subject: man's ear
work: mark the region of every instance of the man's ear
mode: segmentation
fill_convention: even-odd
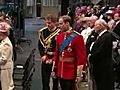
[[[70,25],[70,23],[68,22],[66,22],[66,25]]]

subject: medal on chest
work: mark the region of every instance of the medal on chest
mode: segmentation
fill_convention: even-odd
[[[72,52],[71,43],[70,43],[67,50],[68,52]]]

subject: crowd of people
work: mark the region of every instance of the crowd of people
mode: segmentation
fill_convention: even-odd
[[[41,70],[42,78],[42,82],[43,90],[50,90],[50,85],[49,87],[50,80],[51,75],[53,79],[53,85],[52,90],[60,90],[58,89],[60,83],[61,90],[76,90],[77,88],[75,84],[76,81],[82,81],[87,75],[88,87],[89,85],[89,90],[114,90],[114,88],[120,88],[120,77],[119,79],[120,71],[120,62],[119,64],[120,58],[119,59],[120,49],[120,43],[119,45],[120,35],[119,28],[120,22],[120,5],[117,5],[117,7],[112,7],[108,6],[104,7],[96,6],[77,6],[74,12],[69,8],[67,8],[68,12],[65,15],[58,17],[58,26],[56,23],[56,19],[54,15],[50,14],[45,17],[45,19],[46,27],[43,28],[39,30],[38,49],[39,47],[40,57],[41,55],[40,60],[42,60],[42,66]],[[118,83],[117,87],[114,87],[114,82]],[[116,54],[114,55],[117,51],[117,56]],[[75,11],[75,15],[73,14]]]
[[[85,43],[87,48],[87,53],[89,60],[88,68],[90,68],[90,72],[92,75],[92,79],[94,78],[95,82],[92,83],[96,83],[97,87],[100,85],[99,89],[96,90],[104,90],[105,86],[107,90],[109,86],[113,86],[114,85],[106,85],[109,81],[112,77],[114,82],[116,81],[118,84],[116,88],[120,88],[119,83],[119,64],[120,66],[119,62],[120,58],[117,57],[119,57],[119,44],[116,43],[119,43],[120,37],[119,39],[120,34],[119,30],[120,12],[120,5],[117,5],[117,7],[110,7],[108,6],[100,8],[99,6],[91,7],[92,6],[84,7],[86,6],[79,8],[81,7],[77,7],[76,10],[76,18],[77,16],[75,27],[78,32],[80,32],[83,37]],[[110,37],[109,36],[108,40],[106,36],[105,39],[99,38],[102,37],[102,32],[105,32],[102,30],[108,30],[106,31],[113,35]],[[96,44],[98,40],[100,43],[99,46],[99,48]],[[106,39],[107,41],[104,41],[100,42],[99,39],[104,40]],[[109,57],[108,62],[107,61],[107,56]],[[110,46],[112,42],[112,46],[109,47],[109,44]],[[93,60],[92,62],[91,57],[93,57]],[[108,66],[109,63],[109,68],[105,66]],[[113,38],[112,39],[111,41],[111,37]],[[105,71],[103,70],[108,69]],[[108,41],[110,42],[106,43]],[[107,46],[107,47],[104,46],[108,45]],[[98,48],[98,49],[96,48],[97,46]],[[109,55],[106,54],[110,53],[109,54]],[[109,78],[109,79],[106,78],[110,77]],[[111,68],[110,66],[111,63]],[[102,86],[104,87],[103,89]],[[117,44],[118,46],[116,46]],[[117,52],[117,56],[116,54]],[[91,70],[92,68],[92,72]],[[112,84],[112,82],[110,83]],[[107,48],[108,47],[110,48]],[[93,53],[93,56],[92,55]],[[103,56],[104,55],[106,56]],[[104,76],[105,75],[107,76]],[[106,84],[105,83],[106,81]]]
[[[119,30],[120,22],[120,5],[118,5],[114,8],[109,6],[104,7],[96,6],[81,6],[81,7],[78,5],[73,13],[70,8],[67,8],[68,12],[65,15],[58,17],[58,22],[56,17],[52,14],[48,14],[45,18],[45,20],[46,26],[39,30],[38,33],[39,36],[38,41],[38,49],[40,54],[41,66],[42,84],[43,90],[50,90],[50,78],[52,77],[53,84],[52,86],[52,90],[59,90],[59,85],[61,89],[62,90],[76,90],[78,89],[76,85],[75,84],[76,82],[80,82],[87,77],[88,87],[89,85],[89,90],[114,90],[114,88],[120,88],[120,34]],[[5,15],[4,13],[0,12],[0,74],[1,86],[2,90],[13,90],[14,86],[13,80],[13,76],[14,60],[16,60],[16,54],[15,49],[16,45],[12,27],[14,22],[11,17]],[[118,83],[117,87],[114,87],[114,82]]]

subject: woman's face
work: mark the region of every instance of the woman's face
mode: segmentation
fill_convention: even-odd
[[[86,28],[87,28],[88,24],[87,26],[87,22],[82,22],[83,27]]]
[[[94,14],[95,12],[95,11],[92,7],[91,9],[91,13]]]
[[[114,20],[116,21],[120,20],[120,18],[119,13],[115,13],[117,14],[114,14]]]

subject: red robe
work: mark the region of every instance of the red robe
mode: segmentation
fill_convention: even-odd
[[[58,77],[69,80],[72,80],[76,78],[77,70],[77,66],[80,65],[86,65],[86,47],[84,43],[83,37],[80,35],[79,34],[75,37],[73,39],[70,44],[66,47],[62,53],[63,54],[59,54],[59,49],[65,38],[65,36],[67,37],[71,35],[73,32],[69,33],[70,34],[66,34],[64,32],[60,33],[57,37],[56,44],[56,48],[55,55],[53,59],[55,61],[57,68],[57,73]],[[75,62],[62,62],[62,59],[61,61],[59,57],[62,56],[64,58],[75,58]]]

